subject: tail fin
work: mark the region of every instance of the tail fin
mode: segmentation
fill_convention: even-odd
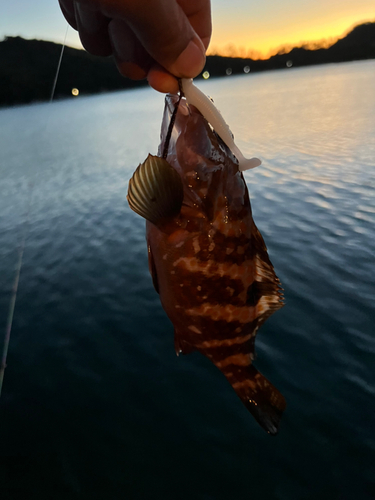
[[[283,396],[261,373],[256,370],[252,364],[246,370],[246,378],[234,382],[230,380],[234,389],[244,404],[260,425],[264,429],[271,435],[277,434],[280,421],[282,414],[286,407],[286,402]]]

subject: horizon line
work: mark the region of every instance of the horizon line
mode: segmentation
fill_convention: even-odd
[[[339,40],[345,37],[358,26],[375,23],[375,18],[370,20],[364,20],[355,22],[340,35],[314,40],[306,41],[302,40],[296,44],[290,43],[285,43],[281,44],[275,48],[269,49],[265,56],[259,50],[237,46],[231,43],[227,44],[226,48],[222,49],[218,49],[214,46],[208,48],[207,56],[214,56],[258,60],[266,60],[275,55],[282,53],[287,53],[296,48],[303,48],[309,50],[328,49]],[[8,38],[14,38],[19,37],[29,41],[33,40],[42,41],[63,45],[62,43],[55,40],[40,38],[25,38],[20,35],[7,35],[5,33],[0,41],[4,41]],[[70,45],[65,43],[66,47],[78,50],[86,51],[82,45],[78,46],[74,44]]]

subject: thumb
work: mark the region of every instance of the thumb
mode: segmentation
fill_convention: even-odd
[[[176,77],[187,77],[194,78],[203,69],[205,62],[205,48],[200,38],[191,25],[187,16],[178,3],[170,0],[139,0],[135,2],[129,2],[127,10],[126,21],[143,46],[152,57],[156,61]]]

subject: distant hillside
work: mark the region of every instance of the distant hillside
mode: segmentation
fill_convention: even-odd
[[[0,106],[4,106],[49,100],[62,46],[50,42],[34,40],[25,40],[19,37],[9,37],[0,43]],[[327,49],[310,50],[302,47],[293,49],[287,53],[279,53],[266,60],[259,60],[208,56],[205,69],[214,77],[236,74],[301,66],[375,58],[375,23],[366,23],[356,27],[343,38]],[[59,98],[71,96],[71,90],[75,87],[79,89],[81,94],[88,94],[130,88],[146,84],[144,81],[136,82],[120,77],[112,58],[100,58],[92,56],[84,51],[66,47],[56,88],[55,98]]]
[[[302,47],[294,48],[288,52],[281,52],[273,56],[266,60],[259,60],[232,58],[225,58],[217,56],[212,56],[207,58],[206,69],[212,76],[220,76],[225,75],[228,68],[231,68],[231,74],[242,73],[247,65],[250,69],[251,73],[259,71],[281,69],[288,67],[297,67],[311,65],[330,63],[335,63],[375,58],[375,22],[371,23],[367,23],[357,26],[343,38],[327,49],[320,49],[312,50]]]
[[[50,98],[57,67],[61,51],[61,45],[45,41],[31,40],[25,40],[19,37],[9,37],[0,43],[0,105],[10,105],[35,101],[44,101]],[[122,77],[118,72],[112,59],[95,57],[82,50],[65,47],[55,94],[56,98],[71,96],[71,89],[77,87],[82,93],[87,94],[134,87],[141,84]]]

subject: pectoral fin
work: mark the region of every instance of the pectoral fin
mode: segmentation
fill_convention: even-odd
[[[145,162],[139,165],[133,175],[129,182],[127,199],[131,209],[155,225],[163,219],[177,216],[181,209],[183,198],[183,186],[181,178],[175,169],[169,165],[167,161],[162,158],[155,156],[149,154]]]

